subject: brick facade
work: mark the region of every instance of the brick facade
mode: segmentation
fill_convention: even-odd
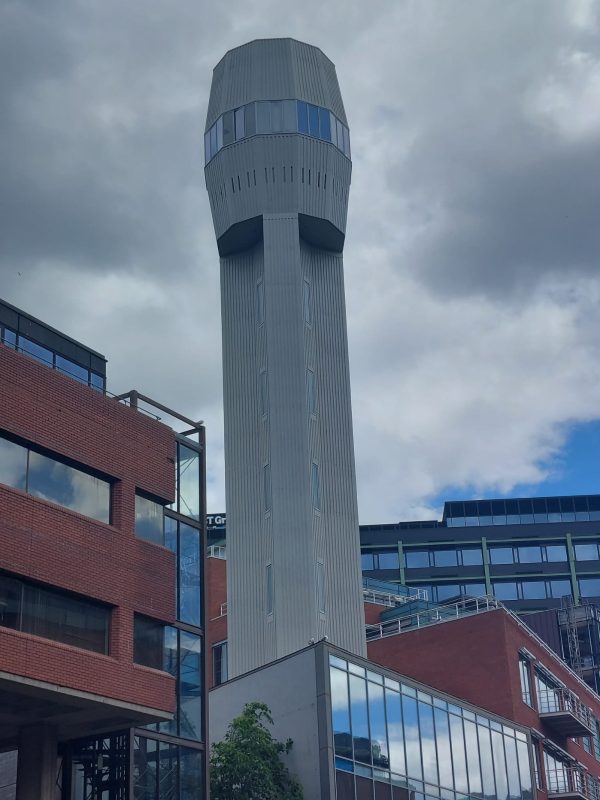
[[[212,649],[214,644],[227,640],[227,618],[226,607],[227,597],[226,574],[226,560],[218,558],[208,558],[207,563],[207,594],[208,598],[207,619],[207,634],[206,641],[208,661],[207,666],[207,684],[210,689],[214,685]]]
[[[6,347],[0,346],[0,432],[7,432],[36,447],[109,477],[113,485],[110,526],[6,486],[0,486],[0,569],[113,605],[108,657],[27,634],[0,628],[0,671],[166,711],[174,708],[174,681],[167,674],[133,664],[133,613],[140,612],[170,624],[174,619],[175,560],[172,552],[134,537],[136,487],[166,502],[174,498],[175,435],[170,428]]]
[[[542,665],[589,707],[596,718],[600,718],[600,698],[589,687],[578,681],[562,660],[547,649],[519,621],[502,609],[491,611],[421,628],[368,643],[368,656],[370,660],[541,733],[584,765],[593,776],[600,777],[600,761],[584,750],[579,740],[562,737],[540,717],[538,711],[525,703],[522,698],[519,670],[519,650],[524,647],[533,657],[532,663]],[[532,680],[532,693],[536,687]]]

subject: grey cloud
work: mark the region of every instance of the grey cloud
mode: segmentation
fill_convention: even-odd
[[[414,268],[434,291],[446,294],[528,292],[545,276],[570,273],[597,274],[600,254],[600,229],[598,225],[598,210],[600,206],[600,185],[594,165],[600,163],[600,143],[591,142],[577,147],[559,147],[540,156],[532,151],[531,161],[512,169],[490,163],[468,187],[436,185],[437,191],[446,191],[447,214],[437,230],[427,231],[414,247]]]
[[[306,1],[252,0],[209,5],[195,0],[52,0],[7,0],[0,8],[0,292],[5,298],[108,355],[110,386],[117,392],[136,387],[192,417],[204,417],[209,435],[209,496],[213,511],[224,508],[218,261],[203,178],[202,134],[212,68],[227,49],[254,37],[291,35],[320,46],[336,64],[352,132],[354,169],[345,259],[361,515],[365,521],[423,514],[427,499],[453,483],[510,488],[516,481],[540,481],[562,445],[565,422],[594,418],[597,407],[597,321],[590,298],[598,292],[598,136],[568,138],[532,110],[532,99],[550,75],[560,80],[564,47],[598,54],[598,28],[568,21],[575,0],[532,0],[521,2],[421,0],[417,3],[387,0],[367,6],[359,0]],[[554,364],[569,364],[569,371],[551,369]]]

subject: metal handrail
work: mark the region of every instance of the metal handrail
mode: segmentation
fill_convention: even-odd
[[[590,800],[600,800],[600,782],[587,772],[577,767],[565,765],[557,769],[551,770],[546,769],[546,775],[547,787],[549,795],[579,794]]]
[[[540,713],[555,713],[566,712],[571,714],[589,728],[593,729],[593,716],[587,706],[571,691],[564,687],[554,687],[545,689],[541,689],[538,684],[538,700]]]
[[[466,598],[459,602],[446,605],[438,605],[377,624],[366,625],[366,637],[369,641],[410,631],[418,628],[449,621],[469,615],[482,613],[503,608],[502,604],[494,598],[486,596],[480,597]]]
[[[363,587],[363,599],[369,602],[382,605],[389,607],[395,607],[419,600],[427,601],[426,596],[423,596],[425,590],[414,590],[414,594],[401,595],[397,595]]]

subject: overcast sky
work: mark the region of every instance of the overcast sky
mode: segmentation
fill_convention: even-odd
[[[134,387],[208,425],[209,511],[224,509],[218,258],[203,177],[203,133],[212,69],[226,50],[256,37],[291,36],[320,46],[336,65],[351,131],[353,168],[345,262],[360,517],[363,523],[436,516],[442,498],[576,490],[577,476],[597,469],[600,410],[600,1],[592,0],[292,0],[0,0],[0,296],[107,355],[109,387],[116,394]]]

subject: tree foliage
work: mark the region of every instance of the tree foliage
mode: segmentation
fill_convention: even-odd
[[[276,741],[264,723],[274,724],[269,709],[264,703],[253,702],[245,705],[241,715],[231,722],[224,740],[213,745],[211,759],[211,800],[302,800],[303,794],[299,784],[281,761],[281,756],[290,752],[293,740],[289,739],[284,743]]]

